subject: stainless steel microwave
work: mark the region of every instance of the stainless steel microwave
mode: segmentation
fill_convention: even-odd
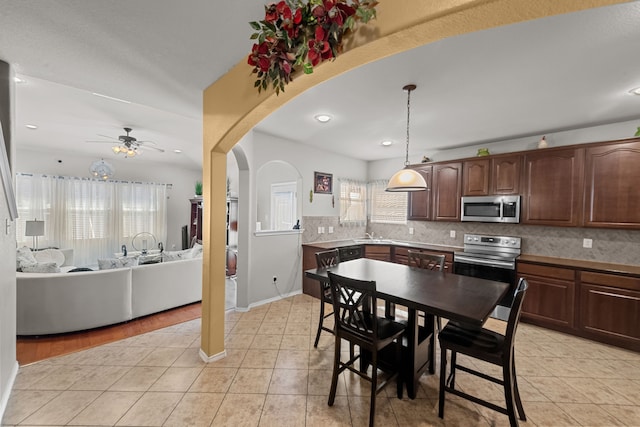
[[[461,221],[489,222],[508,223],[519,223],[520,215],[520,204],[521,196],[505,195],[503,196],[497,195],[495,196],[472,196],[462,197],[461,204]]]

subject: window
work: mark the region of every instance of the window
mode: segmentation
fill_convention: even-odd
[[[370,222],[375,223],[407,224],[407,214],[408,194],[405,192],[389,192],[385,191],[387,185],[387,181],[374,181],[369,183],[370,204],[369,209]]]
[[[296,220],[296,210],[297,202],[296,198],[297,182],[284,182],[282,183],[275,183],[271,185],[271,230],[291,230],[295,224]]]
[[[363,226],[366,225],[366,183],[360,181],[341,179],[340,182],[340,224],[345,225]]]
[[[20,216],[16,223],[16,239],[19,245],[31,246],[32,242],[24,234],[26,220],[36,219],[45,221],[45,235],[39,239],[40,247],[50,246],[74,249],[74,263],[79,266],[94,265],[98,258],[112,257],[115,252],[119,252],[123,244],[130,248],[133,236],[141,232],[148,232],[154,235],[158,242],[166,242],[167,232],[167,185],[163,184],[104,181],[81,178],[39,175],[18,174],[16,178],[16,196]]]

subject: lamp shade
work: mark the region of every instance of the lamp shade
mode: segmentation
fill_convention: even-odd
[[[423,191],[426,190],[427,186],[425,179],[419,172],[409,168],[404,168],[394,174],[389,181],[386,191],[393,192]]]
[[[25,234],[25,236],[42,236],[44,235],[44,231],[45,221],[33,220],[31,221],[26,221]]]

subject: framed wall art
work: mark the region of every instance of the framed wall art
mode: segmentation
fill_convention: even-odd
[[[314,172],[314,193],[323,194],[332,194],[333,178],[332,174],[325,173],[321,172]]]

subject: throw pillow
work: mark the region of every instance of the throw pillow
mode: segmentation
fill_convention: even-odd
[[[29,247],[24,246],[17,249],[16,256],[16,271],[23,271],[23,268],[26,267],[35,265],[38,262]]]
[[[48,262],[46,263],[38,263],[31,265],[23,266],[22,271],[26,273],[60,273],[60,269],[55,262]]]
[[[65,263],[65,256],[63,252],[57,249],[45,249],[40,251],[36,251],[34,255],[35,259],[40,263],[48,263],[53,262],[59,267]]]
[[[203,248],[202,244],[196,243],[195,243],[193,247],[191,249],[191,257],[193,258],[197,258],[202,256],[203,252]]]
[[[130,267],[138,265],[138,257],[137,256],[133,257],[112,258],[102,259],[98,259],[99,270],[103,270],[121,268]]]
[[[192,257],[191,249],[184,249],[186,250],[176,251],[163,251],[162,256],[163,262],[166,262],[180,260],[193,258]]]

